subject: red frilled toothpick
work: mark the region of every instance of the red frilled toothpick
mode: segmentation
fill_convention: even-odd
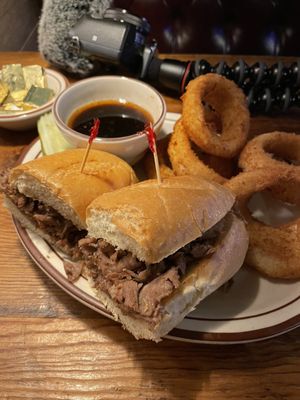
[[[144,131],[141,132],[144,133],[145,133],[147,137],[149,146],[150,149],[153,154],[155,166],[156,173],[158,184],[162,183],[161,182],[160,170],[159,166],[159,162],[157,154],[156,141],[156,137],[155,132],[154,132],[152,123],[151,122],[145,127]]]
[[[99,131],[100,123],[100,119],[98,118],[94,118],[94,122],[93,125],[90,130],[90,134],[87,147],[86,150],[81,166],[80,171],[82,174],[88,155],[93,141],[97,136]]]

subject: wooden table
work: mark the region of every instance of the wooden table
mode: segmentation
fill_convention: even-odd
[[[204,345],[176,342],[167,339],[158,344],[135,340],[116,323],[87,308],[69,296],[44,275],[28,256],[17,238],[11,218],[1,203],[0,208],[0,386],[0,399],[125,399],[166,400],[170,399],[233,400],[287,400],[300,400],[300,329],[295,330],[273,339],[261,342],[235,345]],[[11,165],[24,146],[37,136],[36,131],[26,132],[11,132],[0,129],[0,168]],[[266,116],[253,118],[251,122],[251,134],[279,130],[300,132],[300,112],[295,110],[283,115],[271,118]],[[19,62],[26,64],[38,63],[47,65],[37,53],[0,53],[0,64]],[[181,106],[178,100],[166,97],[168,111],[180,111]],[[201,55],[212,62],[217,62],[222,57]],[[245,57],[246,61],[253,62],[258,57]],[[226,56],[226,60],[233,62],[238,58]],[[263,58],[268,62],[276,62],[275,58]],[[193,58],[189,55],[180,57],[187,59]]]

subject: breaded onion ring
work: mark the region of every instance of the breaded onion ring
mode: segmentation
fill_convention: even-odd
[[[300,218],[286,224],[278,226],[271,226],[264,223],[253,218],[247,206],[248,201],[252,195],[266,189],[271,189],[276,188],[277,184],[284,184],[290,187],[300,185],[300,176],[293,171],[280,171],[277,169],[268,170],[260,169],[259,170],[246,172],[240,174],[224,184],[235,192],[240,204],[242,213],[247,223],[247,228],[249,235],[249,247],[246,259],[246,264],[256,269],[268,277],[286,279],[291,279],[300,278]]]
[[[238,202],[242,203],[248,200],[251,195],[267,188],[274,185],[278,182],[279,176],[276,170],[272,169],[267,171],[263,169],[259,169],[255,171],[242,172],[232,178],[223,184],[224,186],[231,190],[235,195],[238,201]]]
[[[267,133],[260,135],[248,142],[244,149],[242,151],[239,160],[239,166],[245,171],[255,170],[259,168],[266,170],[273,168],[283,171],[294,171],[300,175],[300,136],[293,133],[280,132],[276,131],[275,132]],[[283,201],[291,203],[297,203],[300,199],[300,190],[285,184],[280,184],[272,189],[272,193]]]
[[[227,158],[231,158],[237,155],[246,143],[249,127],[249,112],[246,102],[246,98],[241,89],[239,89],[235,83],[217,74],[208,74],[200,76],[189,82],[185,93],[182,97],[183,102],[182,119],[186,133],[194,143],[207,153],[221,157]],[[220,120],[219,124],[214,123],[210,113],[206,111],[212,109],[216,116]],[[220,125],[218,130],[217,125]]]
[[[156,146],[159,163],[160,170],[160,174],[162,179],[170,177],[175,175],[175,174],[170,165],[170,162],[167,151],[171,135],[169,135],[162,140],[157,141]],[[143,161],[146,174],[148,179],[156,179],[156,173],[154,161],[152,152],[149,150]]]
[[[174,133],[172,134],[168,149],[168,152],[173,169],[176,175],[198,175],[218,183],[223,183],[226,179],[213,170],[213,169],[206,165],[198,158],[196,154],[192,149],[191,144],[189,139],[185,133],[183,125],[181,119],[176,122],[174,129]]]

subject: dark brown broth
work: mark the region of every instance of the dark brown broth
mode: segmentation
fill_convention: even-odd
[[[90,135],[90,130],[93,125],[94,118],[100,118],[100,124],[99,137],[112,138],[122,137],[131,135],[143,130],[146,124],[154,121],[147,111],[136,105],[130,102],[124,103],[116,101],[103,101],[101,102],[93,102],[75,111],[71,116],[68,122],[69,126],[76,131],[86,135]]]

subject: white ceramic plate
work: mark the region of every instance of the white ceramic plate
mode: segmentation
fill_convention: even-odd
[[[220,289],[201,302],[198,307],[183,320],[167,337],[171,339],[202,343],[240,343],[261,340],[279,335],[300,326],[300,280],[288,282],[266,279],[251,269],[243,268],[234,278],[231,284]],[[63,265],[63,256],[53,249],[40,237],[22,228],[19,223],[15,220],[16,229],[22,243],[29,254],[41,269],[65,291],[87,306],[108,317],[113,318],[98,300],[84,278],[80,278],[76,284],[72,284],[67,280]],[[41,154],[40,142],[36,141],[23,153],[22,163],[36,158]],[[169,134],[179,114],[168,113],[163,128],[163,134]]]

